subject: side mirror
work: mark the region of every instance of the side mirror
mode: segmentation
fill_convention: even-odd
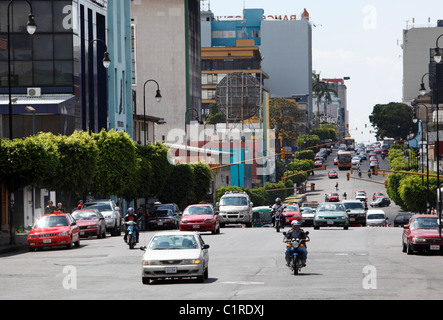
[[[209,249],[210,248],[209,244],[204,244],[202,248],[203,249]]]
[[[147,247],[146,246],[142,246],[141,245],[140,250],[145,251],[146,251]]]

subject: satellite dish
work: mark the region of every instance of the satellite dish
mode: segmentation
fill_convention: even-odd
[[[228,121],[242,121],[250,118],[257,114],[260,109],[260,102],[261,104],[260,94],[261,90],[260,83],[256,77],[247,73],[233,73],[225,76],[218,84],[216,90],[216,101],[219,111],[225,115]]]

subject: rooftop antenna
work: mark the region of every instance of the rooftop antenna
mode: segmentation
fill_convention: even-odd
[[[245,14],[245,0],[243,2],[243,13],[242,30],[242,38],[244,39],[248,39],[247,29],[246,25]]]

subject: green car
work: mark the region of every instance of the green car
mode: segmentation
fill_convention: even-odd
[[[349,222],[348,214],[349,210],[346,210],[343,203],[338,203],[324,202],[319,205],[316,211],[314,218],[314,229],[317,230],[321,227],[342,227],[346,230],[348,230]]]

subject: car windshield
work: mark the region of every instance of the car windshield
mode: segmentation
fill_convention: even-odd
[[[68,220],[67,220],[66,216],[56,216],[50,215],[52,216],[43,216],[38,219],[34,224],[34,228],[41,228],[54,227],[65,226],[69,226]]]
[[[193,235],[155,235],[149,246],[149,250],[165,250],[172,249],[176,250],[177,249],[181,250],[182,249],[197,249],[198,247],[197,241]]]
[[[360,203],[354,202],[356,203],[344,203],[345,208],[348,209],[352,210],[355,209],[360,209],[364,210],[364,208],[363,203],[359,202]]]
[[[187,207],[183,213],[183,215],[212,215],[212,211],[211,207],[207,206],[195,206],[191,207]]]
[[[110,203],[104,202],[92,202],[90,203],[86,203],[82,206],[84,206],[84,208],[97,209],[100,211],[112,211],[112,209]]]
[[[384,214],[369,214],[367,217],[367,219],[371,220],[376,219],[385,219],[385,218]]]
[[[427,218],[415,218],[412,224],[412,228],[417,229],[437,229],[438,225],[438,219],[436,216],[435,218],[431,217],[427,217]]]
[[[152,212],[151,217],[155,218],[158,217],[164,217],[173,216],[173,215],[172,211],[167,209],[162,209],[164,210],[156,210]]]
[[[338,203],[339,204],[326,203],[321,205],[320,206],[318,210],[319,212],[330,211],[345,211],[345,210],[342,204]]]
[[[222,197],[220,204],[222,206],[247,206],[247,198],[245,197]]]
[[[299,211],[299,210],[298,206],[294,205],[286,205],[286,209],[285,207],[284,212],[291,211]]]
[[[90,211],[76,211],[72,213],[72,217],[76,220],[89,220],[98,219],[98,216],[96,212]]]

